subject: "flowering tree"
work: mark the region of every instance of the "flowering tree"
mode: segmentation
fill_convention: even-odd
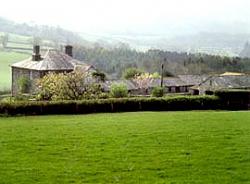
[[[150,86],[151,82],[155,79],[161,78],[159,77],[161,76],[157,73],[149,74],[151,73],[146,73],[142,74],[136,77],[134,80],[136,82],[140,89],[148,89]]]
[[[43,100],[78,100],[86,98],[93,98],[97,96],[101,93],[101,89],[99,85],[97,84],[91,84],[86,82],[85,80],[86,76],[82,73],[78,71],[73,71],[75,72],[65,73],[49,73],[42,78],[37,81],[37,93],[38,99]]]

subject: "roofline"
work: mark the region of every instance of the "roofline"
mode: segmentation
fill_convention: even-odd
[[[39,70],[27,68],[21,67],[11,66],[11,68],[15,68],[28,70],[37,71],[45,71],[43,72],[49,71],[47,72],[52,71],[74,71],[74,69],[58,69],[44,70]]]

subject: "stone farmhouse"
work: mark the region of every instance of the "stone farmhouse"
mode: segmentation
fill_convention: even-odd
[[[25,93],[32,93],[35,88],[35,80],[44,77],[47,73],[51,72],[62,73],[75,71],[73,70],[78,69],[83,72],[87,73],[91,73],[97,71],[94,67],[83,62],[75,59],[73,59],[73,47],[69,45],[65,46],[65,52],[60,51],[56,50],[49,50],[43,55],[41,55],[40,50],[40,46],[36,45],[33,49],[33,56],[23,61],[18,62],[11,65],[12,75],[12,95],[15,96],[19,93],[19,82],[18,82],[21,78],[25,78],[29,80],[31,84],[28,86],[30,86]]]

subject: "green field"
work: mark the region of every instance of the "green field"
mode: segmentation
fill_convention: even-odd
[[[29,56],[30,55],[21,53],[13,52],[9,52],[1,51],[0,49],[0,90],[9,89],[10,89],[11,85],[11,72],[10,65],[13,63],[20,61],[29,57]]]
[[[26,36],[10,33],[8,33],[9,40],[8,38],[9,41],[18,42],[28,42],[33,38],[30,36]],[[5,33],[4,32],[0,32],[0,36],[5,35]]]
[[[102,114],[66,116],[0,117],[0,183],[118,183],[225,183],[250,183],[250,112],[220,112],[207,111],[203,112],[153,112]]]

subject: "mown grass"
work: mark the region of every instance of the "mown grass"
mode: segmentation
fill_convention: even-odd
[[[0,183],[120,183],[235,183],[250,183],[250,112],[218,112],[208,111],[206,112],[151,112],[129,113],[101,114],[70,116],[44,116],[0,118]]]
[[[12,88],[11,87],[11,70],[10,65],[16,62],[20,61],[29,57],[29,55],[21,53],[14,52],[10,52],[2,51],[0,49],[0,90],[4,90]]]

